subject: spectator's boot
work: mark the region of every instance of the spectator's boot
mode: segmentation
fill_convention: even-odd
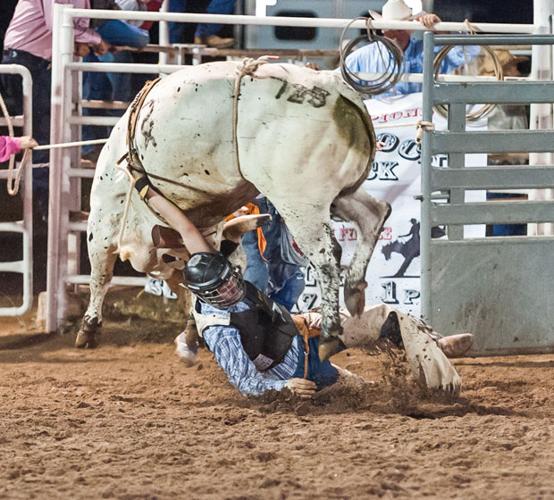
[[[217,35],[212,35],[204,37],[199,36],[195,36],[194,43],[197,44],[219,49],[228,48],[232,47],[234,43],[234,38],[224,38]]]

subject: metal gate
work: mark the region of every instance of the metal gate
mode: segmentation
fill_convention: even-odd
[[[33,262],[32,239],[32,163],[30,162],[24,172],[21,181],[20,193],[23,199],[23,215],[21,220],[12,222],[0,222],[0,232],[20,233],[22,237],[22,260],[16,261],[0,261],[0,272],[7,273],[19,273],[23,275],[22,300],[20,305],[8,307],[0,307],[0,316],[20,316],[29,311],[32,305],[33,295],[33,281],[32,276]],[[32,78],[28,69],[20,65],[0,65],[0,73],[18,75],[22,77],[23,101],[23,115],[12,117],[12,122],[14,126],[23,128],[24,135],[32,136]],[[7,179],[7,170],[0,170],[0,179]],[[1,117],[0,124],[5,125],[5,121]],[[20,165],[16,165],[15,174]]]
[[[422,155],[422,214],[421,219],[422,309],[424,317],[445,334],[471,330],[476,336],[476,352],[483,354],[543,351],[554,348],[554,237],[496,237],[473,239],[464,238],[464,224],[514,224],[554,221],[554,201],[525,201],[467,203],[464,194],[470,190],[529,188],[534,189],[554,187],[554,165],[535,167],[529,165],[474,168],[465,168],[465,153],[523,152],[554,152],[554,130],[466,132],[466,104],[522,104],[554,102],[554,82],[517,82],[449,83],[434,81],[433,58],[435,45],[491,45],[554,44],[554,35],[518,36],[437,36],[429,32],[424,37],[425,62],[423,104],[423,121],[432,121],[433,106],[440,103],[448,105],[448,131],[436,131],[429,127],[424,133]],[[445,239],[431,239],[431,228],[444,225],[448,231]],[[431,166],[435,154],[448,154],[448,167]]]

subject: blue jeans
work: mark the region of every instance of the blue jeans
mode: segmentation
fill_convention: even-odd
[[[253,231],[243,234],[241,244],[246,255],[247,264],[244,274],[245,279],[253,284],[260,290],[268,294],[270,298],[290,310],[295,305],[305,286],[304,276],[300,266],[284,261],[281,254],[282,232],[284,223],[281,217],[272,204],[265,197],[254,201],[259,207],[261,213],[269,213],[273,219],[262,226],[267,245],[264,254],[265,260],[260,254],[258,245],[257,232]]]
[[[329,360],[321,361],[318,354],[319,341],[319,337],[315,337],[308,340],[309,349],[308,362],[308,373],[307,379],[316,383],[318,390],[335,383],[338,381],[339,375],[338,370],[333,366]],[[305,353],[303,349],[303,355],[300,356],[299,363],[296,372],[294,373],[293,378],[304,378],[304,367]]]
[[[132,75],[128,73],[85,73],[83,79],[83,99],[112,101],[113,100],[130,101],[132,97],[131,92],[131,83]],[[108,20],[98,27],[97,31],[104,40],[113,45],[126,46],[142,48],[150,41],[148,32],[128,23],[118,20]],[[133,55],[129,52],[124,51],[113,53],[109,52],[103,55],[97,55],[90,53],[84,58],[85,62],[118,62],[126,63],[133,62]],[[83,140],[101,139],[108,137],[111,128],[104,126],[83,126]],[[83,114],[87,116],[120,116],[124,113],[120,110],[92,110],[84,107]],[[85,154],[93,150],[95,146],[86,146],[82,148]]]
[[[210,14],[233,14],[235,7],[235,0],[211,0],[207,8],[206,12]],[[170,43],[183,43],[185,29],[183,23],[169,23],[169,29]],[[201,37],[206,37],[216,34],[222,29],[222,25],[218,24],[198,24],[195,35]],[[169,0],[169,12],[186,12],[187,6],[187,0]]]
[[[523,236],[527,234],[527,224],[494,224],[487,228],[487,236]],[[519,196],[506,193],[487,192],[486,196],[487,200],[500,200],[517,198]]]

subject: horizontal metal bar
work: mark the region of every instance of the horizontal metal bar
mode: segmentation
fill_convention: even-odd
[[[4,272],[17,273],[23,274],[25,271],[24,261],[13,261],[9,262],[0,262],[0,272]]]
[[[120,119],[119,117],[101,116],[72,116],[68,119],[70,124],[79,125],[104,126],[115,126]]]
[[[469,247],[474,246],[493,245],[493,246],[504,243],[508,240],[503,236],[498,237],[491,237],[475,238],[464,240],[458,240],[436,239],[431,240],[431,244],[436,247],[453,246],[461,247],[459,246]],[[525,236],[515,237],[509,237],[509,245],[534,244],[544,244],[546,240],[547,242],[554,241],[554,237],[550,236]]]
[[[69,231],[72,232],[86,232],[87,228],[87,222],[69,222],[68,227]]]
[[[22,222],[7,222],[3,223],[0,223],[0,232],[8,232],[25,233],[26,231],[24,227]]]
[[[433,103],[466,103],[470,104],[493,103],[508,103],[512,104],[521,103],[549,103],[554,102],[554,81],[534,82],[529,81],[523,82],[513,81],[515,82],[493,82],[450,83],[436,83],[433,88],[432,97]]]
[[[10,117],[11,122],[14,127],[22,127],[24,122],[24,119],[22,115],[16,115],[18,116]],[[0,118],[0,126],[5,127],[7,127],[7,121],[4,117]]]
[[[10,173],[8,170],[0,170],[0,179],[6,179],[9,177]],[[11,173],[12,177],[15,178],[16,178],[19,168],[14,168],[14,169]]]
[[[431,146],[433,154],[438,153],[473,153],[546,152],[554,151],[554,131],[528,130],[520,130],[516,131],[497,131],[489,132],[485,131],[473,132],[432,132]]]
[[[465,168],[440,168],[432,167],[431,172],[432,190],[459,188],[476,189],[487,189],[491,188],[506,189],[513,188],[530,189],[534,188],[538,189],[554,187],[554,166],[546,167],[533,167],[528,166],[505,166]]]
[[[434,36],[434,42],[438,45],[524,45],[545,45],[554,44],[554,35],[533,35],[511,34],[499,36],[499,35],[459,35],[438,35]],[[521,33],[523,32],[514,30],[509,33]]]
[[[436,205],[431,208],[431,225],[448,224],[494,224],[498,223],[511,224],[520,224],[532,222],[554,222],[554,201],[515,201],[511,202],[490,202],[443,205]]]
[[[111,109],[126,110],[129,106],[130,102],[118,101],[114,101],[92,100],[81,100],[80,103],[83,108],[96,109]]]
[[[71,178],[94,178],[95,173],[95,169],[81,168],[70,168],[67,172],[68,176]]]
[[[180,22],[185,23],[206,23],[244,25],[282,26],[293,27],[335,28],[342,29],[351,23],[351,19],[289,17],[236,15],[201,14],[183,13],[129,11],[70,9],[65,9],[65,13],[74,18],[78,17],[94,19],[109,19]],[[536,30],[533,24],[473,23],[475,30],[482,32],[511,33],[531,33]],[[423,31],[429,30],[419,22],[409,21],[374,20],[371,25],[376,29]],[[467,30],[465,23],[441,22],[433,27],[438,31],[456,31]],[[365,21],[354,21],[351,26],[353,29],[366,27]]]
[[[24,304],[18,307],[11,307],[3,308],[5,307],[0,307],[0,317],[16,317],[21,316],[28,312],[29,308],[26,304]]]
[[[143,287],[147,283],[148,279],[147,277],[136,277],[118,276],[114,276],[110,282],[110,286],[124,286]],[[90,275],[72,275],[67,277],[66,282],[71,284],[86,285],[90,284]]]
[[[143,64],[127,63],[109,63],[70,63],[65,66],[73,71],[100,72],[133,73],[147,73],[151,74],[166,73],[172,73],[180,70],[185,66],[177,65]]]

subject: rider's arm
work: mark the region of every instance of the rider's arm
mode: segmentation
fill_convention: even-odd
[[[171,227],[180,233],[183,243],[190,254],[201,252],[215,252],[215,249],[206,241],[204,237],[198,229],[183,212],[174,204],[161,195],[155,189],[150,188],[146,196],[148,200],[149,205],[161,215],[168,223]]]
[[[218,326],[211,326],[205,329],[203,335],[218,364],[225,372],[230,383],[240,391],[243,395],[250,396],[258,396],[270,390],[281,391],[287,384],[287,380],[280,380],[264,376],[255,366],[247,355],[242,346],[238,329],[232,326]]]

